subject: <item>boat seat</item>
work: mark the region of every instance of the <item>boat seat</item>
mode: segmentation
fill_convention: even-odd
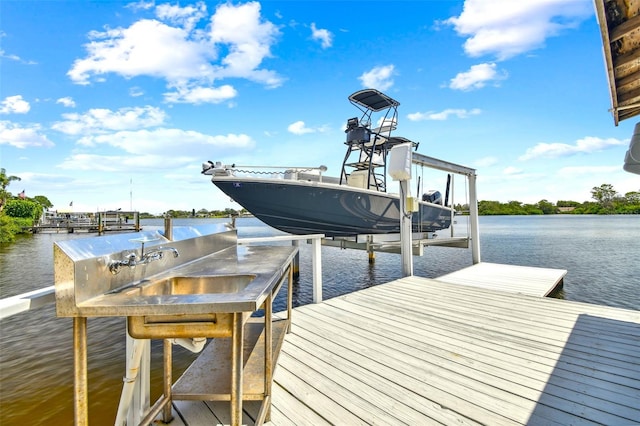
[[[372,130],[372,133],[389,138],[391,131],[396,130],[397,126],[397,121],[394,117],[390,119],[384,119],[379,127]]]
[[[397,121],[394,117],[390,119],[385,119],[382,121],[380,126],[376,128],[371,131],[371,140],[367,143],[365,143],[365,146],[378,146],[383,144],[387,142],[389,137],[390,137],[391,131],[395,130],[397,126]]]

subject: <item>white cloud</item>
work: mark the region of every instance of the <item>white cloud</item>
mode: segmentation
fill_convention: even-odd
[[[129,8],[135,11],[152,9],[155,5],[155,1],[153,0],[148,1],[140,0],[141,1],[129,3],[125,5],[125,8]]]
[[[22,63],[22,64],[33,65],[37,64],[37,62],[30,60],[24,60],[18,56],[14,54],[8,54],[2,49],[0,49],[0,58],[2,58]],[[0,34],[0,38],[2,36],[1,32]]]
[[[132,97],[138,97],[144,95],[144,93],[143,89],[137,86],[136,86],[129,88],[129,95]]]
[[[155,127],[163,124],[166,118],[166,113],[157,107],[145,106],[146,107],[123,108],[116,111],[112,111],[108,109],[91,109],[84,114],[74,113],[62,114],[65,121],[57,122],[52,125],[52,129],[59,131],[66,134],[74,135],[98,133],[102,133],[112,131],[136,129],[151,127]]]
[[[76,106],[75,101],[70,97],[64,97],[56,100],[57,105],[58,104],[62,104],[63,106],[72,108]]]
[[[212,136],[198,132],[179,129],[158,128],[150,130],[124,131],[100,135],[89,135],[82,138],[78,141],[79,146],[96,147],[102,144],[118,148],[129,154],[140,155],[163,155],[173,160],[175,156],[182,156],[187,152],[199,155],[208,151],[215,152],[225,149],[245,149],[254,147],[254,141],[246,134],[233,134]],[[164,158],[161,162],[166,162],[168,158]]]
[[[19,56],[11,54],[7,54],[3,49],[0,49],[0,57],[15,61],[21,61],[21,59]]]
[[[432,120],[436,120],[440,121],[447,120],[451,116],[455,116],[462,119],[467,118],[471,116],[480,114],[481,110],[476,108],[471,110],[461,109],[446,109],[440,112],[430,112],[422,113],[418,112],[409,114],[408,116],[409,120],[414,121]]]
[[[484,157],[479,159],[474,162],[474,166],[479,168],[482,167],[489,167],[494,165],[498,163],[498,158],[490,156],[486,157]]]
[[[484,63],[471,66],[468,71],[459,73],[451,80],[449,86],[451,89],[464,91],[482,88],[489,82],[494,82],[495,85],[499,80],[504,80],[507,76],[507,72],[498,73],[496,63]]]
[[[613,166],[574,166],[564,167],[558,170],[558,175],[565,178],[570,177],[584,176],[585,175],[589,176],[601,174],[609,175],[609,174],[622,171],[621,165],[615,165]]]
[[[181,7],[177,5],[161,4],[156,7],[155,13],[158,18],[180,26],[189,32],[193,30],[197,23],[206,16],[206,6],[203,2],[199,2],[194,6]]]
[[[21,125],[12,123],[8,121],[0,121],[0,145],[4,145],[4,144],[23,149],[29,147],[53,147],[54,143],[47,138],[47,136],[40,133],[41,130],[39,125],[34,125],[27,127],[22,127]]]
[[[508,166],[503,170],[503,174],[508,175],[515,175],[520,174],[524,171],[523,170],[512,166]]]
[[[312,35],[312,39],[320,41],[323,49],[333,46],[332,45],[333,34],[325,29],[321,29],[317,28],[315,23],[311,24]]]
[[[193,104],[212,103],[220,103],[233,98],[237,96],[237,92],[231,85],[224,85],[216,88],[210,87],[190,87],[178,86],[174,92],[168,92],[164,94],[165,100],[171,103],[189,103]]]
[[[257,68],[264,59],[271,56],[270,49],[280,32],[275,25],[268,21],[262,21],[260,14],[260,4],[256,2],[251,2],[236,6],[229,4],[219,5],[211,19],[211,28],[210,37],[212,42],[224,44],[229,53],[221,60],[223,67],[215,72],[218,77],[240,77],[264,83],[270,87],[277,87],[282,83],[282,79],[273,71]]]
[[[282,78],[273,71],[259,68],[263,60],[271,55],[270,50],[279,34],[278,27],[260,17],[260,3],[252,2],[235,6],[229,3],[221,4],[210,18],[209,32],[196,26],[207,16],[205,3],[200,2],[193,6],[184,7],[161,5],[155,9],[157,19],[141,19],[126,28],[107,29],[103,31],[93,31],[89,33],[90,42],[85,45],[87,57],[75,60],[67,75],[77,84],[88,84],[92,81],[104,81],[105,75],[113,73],[129,79],[139,76],[150,76],[165,79],[169,88],[188,87],[193,96],[183,96],[179,93],[167,97],[168,101],[185,102],[192,98],[196,102],[211,102],[217,89],[211,87],[214,81],[226,78],[244,78],[264,84],[270,87],[276,87],[282,83]],[[227,94],[236,92],[225,89]]]
[[[9,113],[23,114],[27,113],[30,109],[30,104],[23,99],[21,95],[7,96],[0,104],[0,114],[11,114]]]
[[[303,121],[298,121],[293,123],[288,126],[288,131],[294,134],[299,135],[310,133],[314,133],[316,131],[315,130],[307,127]]]
[[[464,47],[466,53],[472,57],[476,57],[489,54],[494,55],[500,61],[542,47],[546,39],[557,35],[564,30],[577,27],[580,22],[593,15],[593,6],[590,0],[518,0],[466,0],[462,12],[459,16],[450,18],[442,23],[452,25],[460,36],[467,37]]]
[[[374,88],[383,91],[389,89],[394,83],[392,77],[394,74],[395,65],[388,65],[384,66],[377,66],[362,74],[359,78],[365,88]]]
[[[162,172],[166,172],[180,168],[184,168],[191,164],[201,160],[188,156],[176,155],[171,158],[171,162],[167,162],[165,157],[147,153],[136,155],[102,155],[79,153],[81,154],[74,154],[64,159],[62,163],[58,164],[57,168],[66,170],[100,172],[124,172],[131,173],[132,169],[138,172],[145,171]]]
[[[523,156],[518,157],[520,161],[525,161],[537,158],[553,158],[569,156],[581,153],[590,153],[600,151],[611,147],[624,145],[628,144],[628,141],[623,141],[613,138],[604,139],[595,137],[586,137],[575,142],[575,145],[571,145],[562,143],[539,143],[532,148],[528,148]]]
[[[197,40],[190,39],[187,31],[181,28],[172,27],[156,20],[144,20],[136,21],[128,28],[109,29],[103,32],[94,31],[89,34],[91,42],[85,46],[88,52],[88,58],[76,60],[67,74],[77,84],[88,84],[92,75],[96,76],[111,73],[119,74],[127,78],[143,75],[163,78],[169,81],[179,81],[185,79],[197,79],[204,78],[213,73],[213,67],[209,61],[215,57],[215,51],[212,46]]]

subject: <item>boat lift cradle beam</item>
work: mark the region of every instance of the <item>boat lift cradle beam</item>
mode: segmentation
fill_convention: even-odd
[[[412,163],[444,171],[463,175],[467,177],[469,184],[469,212],[470,234],[472,253],[472,260],[473,264],[480,263],[479,224],[478,219],[478,203],[476,185],[476,170],[471,168],[413,152],[412,157]]]
[[[476,170],[468,167],[413,152],[412,157],[412,164],[428,167],[434,169],[466,176],[469,183],[469,211],[470,235],[466,237],[453,237],[444,239],[424,238],[424,233],[414,233],[412,239],[414,243],[412,251],[414,255],[422,256],[424,246],[441,246],[463,248],[468,248],[468,241],[471,240],[472,258],[473,264],[480,263],[479,229],[478,218],[478,203],[476,187]],[[371,254],[375,251],[395,253],[400,253],[400,234],[392,234],[368,235],[364,234],[349,238],[322,238],[322,245],[335,247],[365,250]]]

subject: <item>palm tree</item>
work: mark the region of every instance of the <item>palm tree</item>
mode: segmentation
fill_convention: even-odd
[[[0,171],[0,212],[4,207],[9,193],[6,189],[12,181],[20,181],[22,178],[15,176],[7,176],[5,168],[1,168]]]

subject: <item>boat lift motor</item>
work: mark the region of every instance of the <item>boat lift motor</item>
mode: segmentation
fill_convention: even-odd
[[[442,196],[440,192],[436,190],[430,190],[426,192],[425,192],[422,197],[422,201],[429,202],[429,203],[438,204],[442,205],[443,203]]]

